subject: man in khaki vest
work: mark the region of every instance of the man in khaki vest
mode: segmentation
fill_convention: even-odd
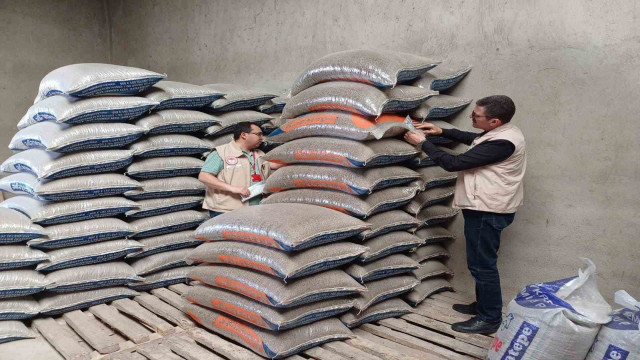
[[[249,187],[264,182],[269,175],[271,170],[276,170],[280,165],[261,160],[265,153],[258,149],[263,140],[264,135],[260,127],[253,123],[243,122],[238,124],[234,133],[234,140],[227,144],[216,147],[212,153],[208,156],[198,178],[202,182],[206,185],[206,193],[202,208],[209,210],[211,218],[244,206],[260,204],[261,195],[242,203],[241,197],[248,197],[250,193]]]
[[[523,180],[526,167],[525,141],[522,132],[510,122],[515,112],[515,105],[509,97],[501,95],[494,95],[478,100],[474,109],[470,116],[473,127],[483,130],[482,133],[466,132],[454,129],[442,129],[430,123],[416,123],[416,128],[424,130],[409,132],[404,137],[409,143],[417,145],[438,165],[448,171],[458,171],[454,200],[454,206],[461,209],[464,217],[464,231],[466,240],[467,264],[476,284],[476,302],[469,304],[455,304],[452,309],[465,314],[476,315],[470,320],[453,324],[451,328],[459,332],[488,334],[497,331],[501,323],[502,299],[497,261],[501,231],[513,222],[516,210],[524,203]],[[424,134],[444,137],[470,146],[469,151],[457,156],[448,154],[427,140]]]

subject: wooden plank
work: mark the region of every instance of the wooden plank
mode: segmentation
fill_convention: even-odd
[[[110,360],[147,360],[147,358],[140,354],[136,352],[121,352],[109,356]]]
[[[79,335],[90,345],[99,352],[103,354],[108,354],[120,350],[118,338],[112,336],[114,333],[104,327],[101,327],[99,323],[95,318],[91,317],[79,310],[74,311],[63,314],[63,318],[72,329]]]
[[[235,360],[263,360],[263,358],[247,349],[227,341],[218,336],[200,328],[195,328],[188,331],[187,333],[192,339],[219,354],[227,358]]]
[[[147,293],[141,293],[141,295],[135,297],[134,300],[144,307],[151,311],[157,315],[162,317],[179,326],[184,329],[193,328],[195,324],[185,313],[160,300],[158,297]]]
[[[87,352],[92,354],[92,356],[94,352],[98,353],[88,344],[68,325],[62,317],[58,317],[60,318],[53,319],[67,332],[65,334],[70,337],[74,340]]]
[[[397,353],[416,358],[421,359],[425,357],[425,352],[421,351],[411,348],[390,340],[373,334],[358,328],[352,330],[358,337],[384,346],[393,350]]]
[[[172,352],[170,348],[166,345],[157,341],[141,344],[136,351],[143,355],[150,360],[185,360],[181,357]]]
[[[197,344],[194,340],[180,336],[173,336],[165,339],[164,343],[168,345],[172,351],[188,360],[225,360],[209,351],[205,348]]]
[[[149,341],[150,339],[149,335],[150,331],[139,323],[123,315],[114,307],[105,304],[101,304],[90,308],[89,311],[104,322],[130,339],[137,344]]]
[[[379,343],[374,342],[362,337],[358,336],[358,337],[351,339],[346,340],[346,343],[356,348],[374,355],[381,359],[386,360],[422,360],[422,358],[414,357],[410,355],[406,354],[402,354],[395,350],[385,346]]]
[[[380,360],[380,358],[356,348],[349,345],[344,342],[337,341],[323,344],[322,348],[332,351],[341,355],[346,358],[353,360]]]
[[[69,332],[51,318],[46,318],[42,319],[37,319],[33,321],[33,325],[52,346],[67,360],[77,360],[90,359],[90,352],[89,352],[78,344],[68,333]]]
[[[360,327],[366,331],[404,345],[446,359],[458,360],[461,359],[469,359],[469,357],[454,352],[436,345],[414,337],[388,328],[383,326],[378,326],[371,324],[365,324]]]
[[[180,295],[184,294],[190,287],[189,285],[182,283],[180,283],[178,284],[171,285],[167,288],[169,288],[169,290],[173,291]]]
[[[416,313],[448,324],[452,324],[457,322],[466,321],[472,317],[464,314],[450,313],[443,312],[440,308],[436,307],[429,303],[423,302],[414,308],[414,313]]]
[[[476,296],[462,292],[458,292],[447,291],[443,292],[440,292],[441,295],[461,302],[467,304],[465,303],[470,303],[474,301],[475,297]]]
[[[395,319],[391,318],[382,320],[379,322],[385,326],[390,328],[430,342],[436,343],[448,348],[452,349],[457,352],[468,354],[475,357],[482,358],[486,357],[487,349],[466,343],[456,339],[436,332],[428,329],[419,327],[409,323],[401,319]]]
[[[139,304],[129,299],[121,299],[110,303],[120,311],[140,321],[155,331],[163,335],[173,334],[176,330],[172,325],[148,310],[144,308]]]
[[[292,355],[292,356],[282,359],[285,360],[308,360],[298,355]],[[233,360],[235,360],[234,358]]]
[[[306,350],[302,353],[304,354],[318,360],[345,360],[348,359],[334,352],[317,346]]]
[[[417,314],[408,314],[401,317],[406,321],[426,327],[437,331],[451,335],[460,340],[483,348],[488,349],[492,342],[492,338],[479,334],[470,334],[462,333],[452,330],[450,325],[424,316]]]
[[[151,293],[172,306],[181,311],[185,307],[183,306],[190,303],[178,294],[172,291],[165,288],[151,289]]]

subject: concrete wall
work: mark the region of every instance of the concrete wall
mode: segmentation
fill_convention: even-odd
[[[640,189],[639,141],[640,87],[640,27],[638,6],[634,0],[587,2],[581,0],[516,2],[494,1],[364,1],[318,0],[257,1],[108,1],[113,27],[113,60],[118,63],[140,66],[167,73],[171,79],[196,83],[231,82],[252,85],[274,84],[285,88],[312,61],[331,52],[355,48],[391,49],[473,64],[474,70],[453,93],[477,99],[490,94],[509,94],[519,107],[514,122],[525,132],[528,148],[528,167],[526,179],[526,204],[504,235],[499,263],[506,298],[510,300],[521,287],[529,283],[574,275],[580,265],[579,257],[590,257],[598,265],[600,290],[611,300],[614,290],[624,288],[640,299],[640,268],[638,264]],[[456,270],[455,285],[471,290],[471,280],[466,270],[461,218],[454,225],[461,239],[453,245],[452,267]],[[454,121],[454,125],[470,128],[467,111]]]
[[[64,0],[55,1],[41,0],[2,0],[0,4],[0,57],[0,160],[12,155],[7,146],[17,130],[16,125],[33,101],[37,93],[40,80],[49,72],[61,66],[78,62],[109,62],[108,25],[106,3],[102,1]]]

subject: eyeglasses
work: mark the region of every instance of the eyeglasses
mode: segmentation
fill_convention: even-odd
[[[256,135],[260,137],[264,137],[264,136],[263,132],[255,133],[251,132],[248,134],[251,134]]]
[[[485,115],[479,115],[474,112],[476,111],[472,111],[471,116],[471,117],[475,119],[476,118],[483,118],[481,117],[489,118],[489,116]]]

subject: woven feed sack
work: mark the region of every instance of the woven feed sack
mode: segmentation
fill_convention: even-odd
[[[3,323],[7,320],[19,320],[32,318],[38,314],[40,310],[40,307],[37,301],[30,296],[26,296],[22,297],[4,299],[0,300],[0,319]]]
[[[410,111],[410,115],[413,119],[421,121],[432,119],[436,119],[447,118],[459,112],[471,103],[472,99],[461,98],[448,95],[439,95],[431,97],[422,103],[416,108]]]
[[[233,319],[215,311],[193,304],[186,304],[182,310],[201,325],[219,335],[232,339],[243,346],[264,357],[271,359],[282,359],[318,345],[332,341],[344,340],[354,337],[353,333],[336,318],[326,319],[310,324],[279,332],[268,331],[255,326],[248,325],[242,321]]]
[[[431,244],[442,243],[440,242],[455,240],[455,235],[451,231],[441,226],[435,225],[431,226],[417,230],[414,234],[422,240],[426,244]]]
[[[12,244],[25,242],[43,236],[45,233],[44,229],[40,226],[32,223],[30,219],[25,215],[17,211],[8,208],[0,207],[0,217],[2,220],[0,223],[0,244]]]
[[[215,117],[218,123],[207,128],[203,131],[207,137],[216,137],[234,132],[238,123],[245,122],[253,123],[259,126],[273,119],[273,116],[252,110],[241,110],[239,111],[233,111],[216,115]]]
[[[288,309],[277,309],[229,291],[202,285],[189,286],[183,297],[189,302],[227,314],[253,325],[269,330],[280,331],[297,327],[341,314],[352,308],[354,300],[347,298],[340,298],[320,301]]]
[[[412,86],[439,91],[447,91],[461,81],[471,70],[471,66],[461,66],[453,67],[448,64],[441,64],[425,73],[410,83]]]
[[[437,259],[447,259],[451,256],[447,249],[442,246],[438,244],[427,244],[419,247],[413,252],[409,255],[414,261],[422,262]]]
[[[454,272],[439,260],[432,259],[420,262],[420,268],[413,271],[415,277],[422,281],[423,280],[435,277],[453,277]]]
[[[415,307],[427,298],[436,293],[446,291],[454,291],[451,283],[444,278],[440,277],[434,277],[419,282],[419,284],[403,297],[406,302]]]
[[[270,306],[278,308],[288,308],[324,300],[356,294],[365,291],[365,288],[348,275],[342,270],[329,270],[314,274],[309,277],[291,281],[285,284],[282,280],[263,273],[241,268],[212,264],[203,265],[194,267],[189,275],[190,279],[212,286],[234,292]]]
[[[177,109],[159,110],[137,120],[134,124],[144,129],[146,135],[152,135],[176,133],[191,133],[199,131],[218,123],[217,119],[212,115],[202,112],[191,110]]]
[[[22,244],[17,245],[4,245],[0,246],[0,270],[6,270],[27,267],[32,267],[42,262],[49,260],[49,256],[45,253],[39,250],[30,248]]]
[[[224,93],[202,86],[180,82],[161,80],[145,91],[140,95],[151,101],[160,103],[154,110],[174,109],[195,109],[203,107],[222,97]]]
[[[290,279],[306,276],[338,267],[350,263],[367,250],[364,246],[347,242],[340,242],[323,245],[301,251],[288,253],[275,249],[248,243],[220,241],[202,244],[188,255],[189,261],[212,264],[223,264],[241,267],[265,273],[279,278],[286,282]]]
[[[191,176],[198,175],[205,161],[193,157],[185,156],[169,156],[169,157],[138,159],[126,168],[126,173],[129,177],[140,180],[185,176]]]
[[[388,166],[380,168],[369,168],[363,169],[313,165],[291,165],[279,169],[268,178],[265,185],[265,193],[276,192],[299,188],[312,188],[331,189],[354,195],[364,195],[392,186],[405,184],[419,178],[419,174],[412,170],[402,166]]]
[[[137,241],[143,246],[141,250],[127,255],[125,259],[137,259],[163,252],[187,248],[195,247],[203,243],[202,241],[194,238],[194,230],[187,230],[141,239]]]
[[[183,283],[187,283],[189,280],[188,275],[192,269],[191,266],[184,266],[160,271],[144,277],[143,281],[128,284],[129,287],[137,291],[146,291],[157,288],[166,287],[174,284]]]
[[[444,202],[453,197],[455,190],[455,186],[440,186],[424,191],[418,193],[403,209],[410,214],[416,216],[424,208]]]
[[[195,231],[195,238],[205,241],[215,241],[226,240],[248,242],[286,251],[295,251],[331,242],[339,241],[356,235],[368,228],[368,224],[362,221],[342,213],[321,207],[303,204],[266,204],[261,205],[245,207],[220,215],[208,220]]]
[[[204,200],[204,196],[176,196],[178,197],[163,198],[142,200],[138,200],[137,203],[139,207],[138,209],[129,211],[125,214],[128,219],[138,219],[148,217],[161,215],[173,212],[177,212],[185,210],[196,209],[200,209]]]
[[[423,209],[417,214],[416,218],[422,222],[420,227],[428,227],[436,224],[440,224],[448,221],[454,218],[460,211],[460,209],[450,207],[443,205],[437,204]]]
[[[136,203],[123,197],[110,197],[69,201],[56,203],[50,203],[41,201],[25,196],[16,196],[0,203],[0,207],[9,208],[20,212],[28,216],[32,222],[42,225],[53,225],[80,221],[105,217],[111,217],[126,213],[128,211],[137,208]]]
[[[361,115],[343,112],[315,112],[288,120],[266,137],[265,141],[269,143],[283,143],[302,138],[320,136],[328,136],[363,141],[397,136],[409,130],[415,129],[409,117],[388,114],[384,114],[375,120],[369,119]]]
[[[18,124],[18,129],[23,129],[29,126],[42,122],[49,121],[66,124],[78,124],[98,122],[127,122],[143,115],[158,105],[157,102],[140,97],[126,96],[128,97],[111,97],[77,98],[65,96],[55,96],[43,100],[31,106]]]
[[[373,305],[394,297],[396,297],[409,291],[421,283],[412,275],[400,275],[367,282],[366,287],[366,291],[359,294],[355,299],[354,308],[359,313],[360,313]]]
[[[0,179],[0,191],[11,193],[18,195],[27,195],[41,200],[50,201],[59,201],[72,200],[105,196],[111,196],[120,195],[127,191],[140,188],[142,186],[138,182],[120,174],[107,174],[73,177],[48,181],[47,180],[39,181],[35,175],[30,173],[16,173]]]
[[[261,204],[292,203],[300,203],[320,206],[341,212],[359,218],[367,218],[373,215],[387,210],[401,207],[411,201],[417,192],[417,188],[408,186],[396,186],[376,191],[369,195],[359,196],[327,189],[296,189],[275,193],[262,200]]]
[[[148,217],[131,221],[130,224],[135,233],[130,237],[138,239],[161,235],[196,228],[202,223],[210,218],[208,212],[192,210],[184,210],[182,211],[174,212],[167,214]]]
[[[16,154],[7,159],[0,167],[0,171],[8,173],[16,173],[25,172],[34,174],[40,179],[58,179],[73,176],[112,172],[122,169],[131,163],[133,159],[133,152],[129,150],[101,150],[67,154],[54,153],[38,149],[29,149]]]
[[[211,149],[213,149],[219,146],[227,144],[233,141],[233,134],[232,133],[218,136],[214,136],[201,139],[209,145]],[[210,152],[211,151],[206,151],[208,152],[203,153],[203,157],[209,156]]]
[[[458,142],[452,140],[440,135],[428,135],[427,137],[430,142],[436,145],[449,146]],[[433,120],[429,119],[428,122],[442,129],[452,129],[459,130],[459,128],[453,125],[446,121],[442,120]]]
[[[84,291],[93,289],[117,286],[122,286],[132,282],[138,282],[144,279],[138,276],[133,268],[124,262],[109,262],[107,263],[95,264],[63,269],[51,272],[46,275],[46,279],[49,283],[46,288],[47,291],[58,293]]]
[[[611,307],[600,294],[597,287],[595,275],[595,265],[589,259],[582,259],[586,265],[585,270],[579,269],[578,276],[550,282],[528,285],[509,303],[506,314],[490,348],[487,359],[529,359],[544,360],[557,359],[576,360],[585,358],[602,325],[610,321]]]
[[[457,179],[457,172],[450,172],[444,169],[439,166],[429,166],[427,167],[421,167],[415,170],[417,172],[421,175],[421,178],[417,181],[421,183],[421,188],[423,191],[429,189],[440,186],[447,185],[454,183]]]
[[[414,79],[439,64],[440,62],[411,54],[387,51],[359,50],[348,50],[327,55],[310,64],[295,81],[291,90],[291,95],[295,95],[306,89],[318,84],[330,81],[355,81],[383,88],[392,88],[400,82],[404,82]]]
[[[12,139],[8,148],[13,151],[20,151],[30,149],[40,149],[55,152],[65,153],[101,149],[113,149],[125,146],[134,142],[144,134],[144,129],[138,126],[126,123],[93,123],[76,125],[72,126],[53,122],[42,122],[18,131]]]
[[[406,230],[410,232],[418,226],[421,223],[414,217],[401,210],[391,210],[379,213],[367,218],[367,223],[371,224],[371,229],[363,232],[359,235],[359,239],[366,240],[394,231],[399,231]]]
[[[265,91],[260,89],[248,88],[240,85],[219,83],[221,84],[210,84],[203,86],[219,93],[224,94],[223,97],[216,100],[205,108],[206,109],[217,112],[235,111],[255,108],[263,104],[269,100],[277,97],[278,95],[269,91]]]
[[[184,248],[186,249],[181,249],[163,252],[151,255],[132,261],[131,266],[135,271],[136,274],[140,276],[145,276],[160,271],[189,265],[187,262],[187,256],[191,253],[192,249]]]
[[[611,313],[612,319],[609,323],[602,326],[585,360],[619,359],[620,360],[640,360],[640,304],[624,290],[620,290],[615,292],[615,303],[623,307]]]
[[[369,262],[365,264],[353,263],[345,268],[345,272],[361,283],[365,283],[371,281],[407,273],[414,271],[420,267],[419,263],[404,255],[400,254],[393,254],[377,260]]]
[[[264,156],[265,160],[279,164],[318,164],[333,165],[352,168],[384,166],[403,162],[418,155],[419,151],[413,146],[404,141],[396,139],[385,139],[362,142],[353,140],[325,137],[310,137],[290,141],[269,152]]]
[[[413,309],[405,302],[398,298],[392,298],[373,305],[361,312],[356,309],[352,310],[339,317],[340,319],[347,327],[352,328],[357,327],[363,324],[368,323],[387,318],[396,317],[412,313]]]
[[[77,292],[44,295],[40,297],[39,302],[41,309],[41,314],[47,316],[57,315],[75,310],[84,309],[93,306],[106,303],[120,299],[127,298],[131,298],[139,295],[139,293],[125,287],[109,287],[107,288],[95,289]]]
[[[28,328],[26,326],[23,322],[19,321],[0,321],[0,343],[4,343],[18,340],[27,339],[35,339],[37,336],[37,334]]]
[[[394,231],[370,239],[361,243],[370,249],[359,257],[360,262],[370,262],[387,256],[393,254],[413,250],[424,243],[421,239],[406,231]]]
[[[431,167],[437,165],[433,160],[429,158],[427,154],[422,151],[418,156],[407,161],[407,166],[414,168]],[[454,155],[459,155],[463,153],[463,152],[455,150],[450,149],[446,147],[439,147],[440,150],[444,151],[449,154]]]
[[[67,247],[72,247],[96,243],[109,240],[125,238],[135,233],[128,223],[116,218],[102,218],[57,225],[47,226],[44,230],[45,236],[40,237],[27,241],[28,247],[39,249],[55,249]]]
[[[178,134],[163,134],[150,136],[131,145],[130,149],[134,152],[134,156],[142,158],[195,155],[203,153],[205,151],[210,150],[209,145],[198,138],[190,135]]]
[[[284,107],[290,98],[290,94],[287,93],[274,98],[267,101],[258,107],[259,111],[266,114],[270,114],[281,113]]]
[[[388,99],[389,99],[385,106],[384,111],[388,113],[393,112],[404,112],[418,107],[423,102],[433,96],[437,96],[439,92],[407,85],[397,85],[396,87],[389,89],[385,89],[384,92]]]
[[[116,259],[123,258],[129,253],[139,251],[142,247],[137,241],[124,239],[112,240],[94,244],[78,246],[53,250],[48,252],[49,260],[40,263],[36,266],[36,270],[43,272],[49,272],[62,269],[108,262]]]
[[[0,271],[0,299],[13,298],[31,295],[43,291],[48,284],[46,280],[45,275],[41,274],[34,270],[24,269],[20,269],[18,270],[10,270]]]
[[[155,179],[145,180],[140,182],[140,189],[137,189],[129,191],[124,194],[127,198],[134,200],[156,199],[160,198],[180,196],[201,196],[205,194],[206,186],[196,178],[190,177],[171,177],[173,178],[159,179]]]
[[[80,63],[61,67],[50,72],[40,82],[38,93],[34,103],[55,95],[65,94],[77,97],[90,97],[104,95],[133,95],[145,90],[165,78],[167,74],[160,74],[148,70],[132,67],[98,63]]]

